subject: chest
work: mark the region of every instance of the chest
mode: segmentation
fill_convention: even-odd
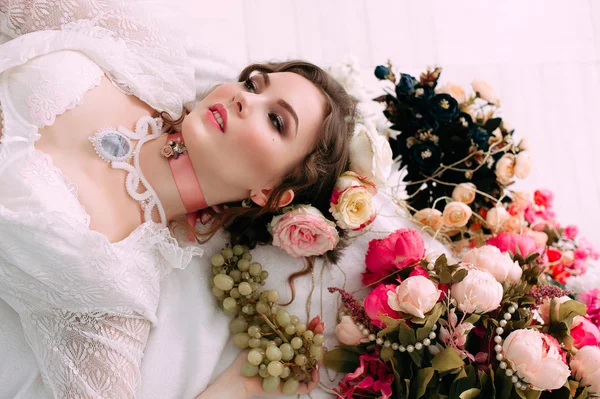
[[[52,157],[53,163],[78,187],[78,199],[90,217],[90,229],[103,233],[113,243],[125,238],[137,227],[145,221],[139,203],[128,195],[125,186],[126,171],[119,169],[114,169],[96,154],[89,138],[102,128],[114,128],[121,126],[133,130],[138,119],[144,116],[157,116],[157,112],[136,97],[124,94],[114,87],[107,77],[102,76],[100,84],[85,93],[81,104],[57,116],[53,124],[39,129],[41,138],[35,142],[35,148]]]

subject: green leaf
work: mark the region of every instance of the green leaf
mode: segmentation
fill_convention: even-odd
[[[465,320],[465,322],[473,324],[475,324],[480,320],[481,316],[480,314],[476,314],[474,313],[468,316]]]
[[[575,316],[585,316],[587,310],[587,306],[580,302],[573,300],[569,300],[559,305],[558,320],[560,322],[564,322],[570,327]]]
[[[460,367],[464,366],[464,363],[454,348],[448,347],[441,352],[436,355],[431,361],[432,367],[436,370],[442,372],[453,370]]]
[[[399,325],[401,320],[392,318],[380,312],[378,312],[378,316],[379,316],[381,321],[389,328],[398,326]]]
[[[380,354],[380,358],[384,361],[390,363],[392,363],[394,358],[394,351],[392,348],[388,347],[383,347],[381,350]]]
[[[474,399],[478,397],[481,391],[477,388],[472,388],[462,392],[459,397],[461,399]]]
[[[452,276],[448,269],[445,267],[443,267],[440,272],[439,277],[440,275],[440,282],[444,284],[450,284],[452,281]]]
[[[409,345],[414,345],[417,341],[415,335],[415,333],[413,329],[407,326],[406,321],[402,320],[399,326],[399,339],[401,344],[406,347]],[[421,354],[416,350],[415,350],[409,354],[411,358],[418,367],[422,366],[421,365]]]
[[[468,270],[466,269],[461,269],[454,273],[454,274],[452,277],[452,282],[454,283],[458,283],[462,281],[468,274]]]
[[[540,395],[541,395],[542,391],[538,391],[529,389],[525,391],[524,391],[517,389],[515,390],[518,396],[523,399],[539,399]]]
[[[350,373],[356,370],[356,369],[360,364],[359,358],[361,353],[356,350],[350,349],[356,347],[339,347],[329,351],[324,354],[323,362],[324,366],[336,371],[344,373]]]
[[[435,371],[431,366],[426,368],[420,369],[417,372],[416,377],[413,382],[411,386],[412,389],[410,393],[410,397],[418,399],[422,397],[425,393],[428,385],[434,375]]]
[[[580,394],[576,399],[588,399],[589,397],[588,387],[585,387]]]
[[[441,254],[436,260],[434,264],[435,267],[434,268],[437,274],[439,274],[442,268],[443,267],[447,267],[448,263],[447,258],[445,254]]]
[[[416,337],[417,341],[421,341],[426,338],[427,338],[433,326],[438,320],[441,316],[444,311],[444,305],[441,303],[437,303],[434,307],[430,312],[423,327],[417,329],[416,333]]]

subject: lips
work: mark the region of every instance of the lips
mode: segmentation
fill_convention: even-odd
[[[224,133],[227,128],[227,120],[228,118],[227,111],[223,105],[219,103],[209,107],[209,111],[207,113],[208,119],[215,124],[218,129]],[[223,127],[222,129],[217,120],[213,114],[213,112],[217,112],[220,116],[222,120]]]

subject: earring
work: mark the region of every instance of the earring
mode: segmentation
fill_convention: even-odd
[[[241,206],[244,208],[250,208],[252,203],[252,202],[251,198],[247,198],[242,201]]]

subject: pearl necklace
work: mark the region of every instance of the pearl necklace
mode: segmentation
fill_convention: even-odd
[[[166,226],[166,215],[163,207],[157,195],[144,176],[140,167],[139,157],[141,148],[145,143],[162,136],[162,119],[145,116],[138,119],[134,132],[120,125],[117,129],[111,128],[100,129],[89,139],[92,143],[97,154],[115,169],[122,169],[128,172],[125,181],[126,191],[133,199],[137,200],[144,211],[144,221],[152,221],[152,213],[155,207],[160,215],[161,225]],[[140,184],[146,189],[142,193],[138,192]],[[137,140],[135,148],[130,140]],[[129,162],[133,157],[133,165]]]

